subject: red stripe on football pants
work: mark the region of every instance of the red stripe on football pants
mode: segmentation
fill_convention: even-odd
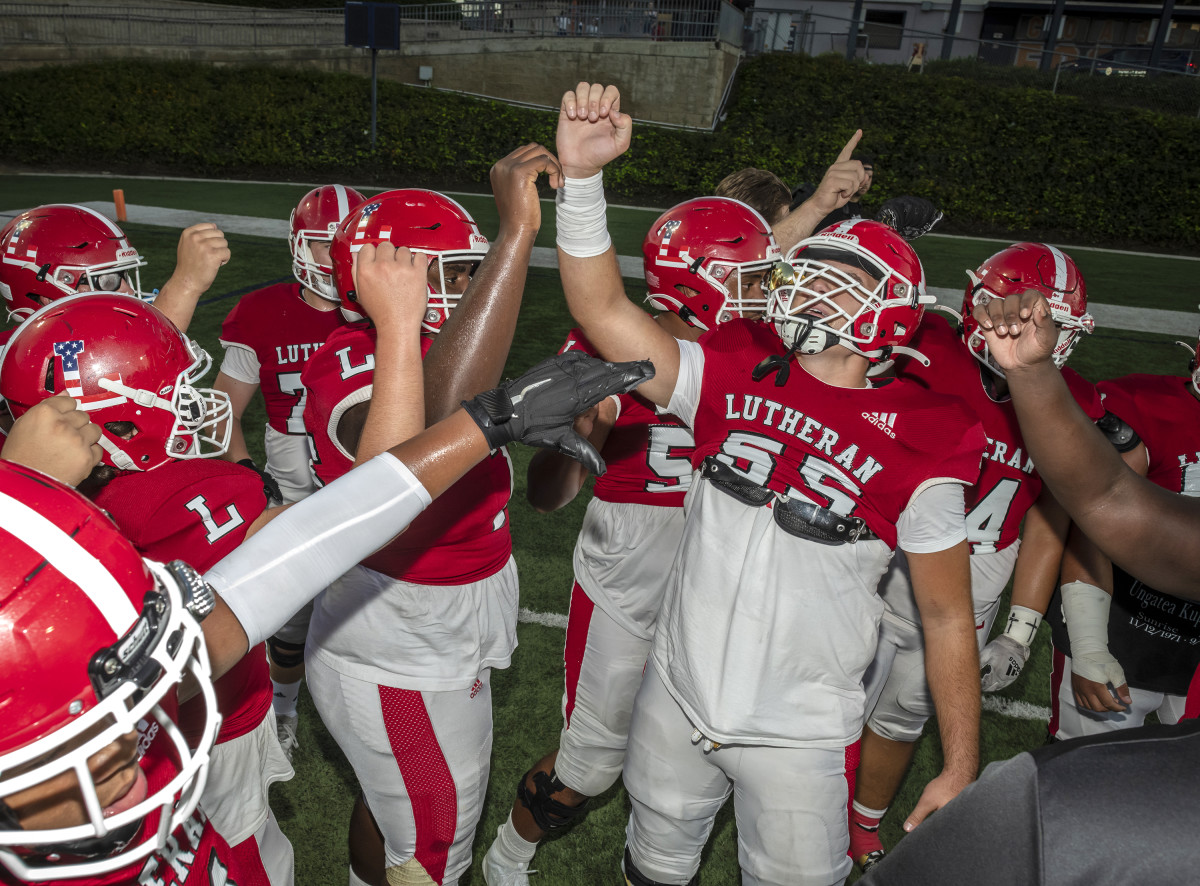
[[[565,722],[568,729],[575,704],[578,683],[586,650],[588,636],[595,605],[584,591],[579,583],[574,582],[569,610],[564,656],[566,702],[564,713]]]
[[[411,802],[416,834],[414,856],[436,883],[442,883],[450,849],[456,832],[458,809],[456,786],[419,691],[379,686],[380,703],[387,735]]]

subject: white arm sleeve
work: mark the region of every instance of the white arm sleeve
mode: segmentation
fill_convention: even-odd
[[[260,363],[254,351],[244,346],[230,343],[222,342],[225,349],[225,354],[219,371],[238,381],[256,385],[260,384]]]
[[[275,634],[295,612],[341,575],[403,531],[431,502],[430,495],[404,463],[385,451],[284,512],[213,567],[204,576],[237,617],[252,647]]]
[[[680,354],[677,382],[666,411],[680,418],[689,428],[693,426],[698,407],[703,377],[704,353],[699,343],[676,339]]]
[[[965,508],[963,486],[958,482],[945,481],[928,486],[917,494],[901,514],[897,524],[898,547],[907,553],[932,553],[950,548],[966,539]]]

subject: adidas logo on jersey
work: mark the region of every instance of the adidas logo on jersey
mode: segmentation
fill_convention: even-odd
[[[890,437],[894,439],[896,435],[894,429],[898,413],[876,413],[862,412],[862,417],[875,426],[881,429]]]

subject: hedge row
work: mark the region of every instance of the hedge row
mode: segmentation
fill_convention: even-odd
[[[774,55],[744,64],[725,121],[714,135],[637,126],[632,151],[611,167],[605,181],[621,199],[661,203],[708,191],[730,170],[751,165],[772,169],[790,183],[816,179],[852,130],[861,126],[879,167],[874,198],[903,193],[925,194],[943,207],[960,230],[992,230],[1081,241],[1200,248],[1200,121],[1145,112],[1108,110],[1035,90],[992,87],[958,77],[919,77],[831,58]],[[369,148],[369,81],[358,76],[254,67],[241,68],[182,63],[111,62],[0,74],[0,158],[27,167],[169,172],[180,174],[352,180],[390,185],[422,183],[436,187],[484,185],[491,164],[521,142],[553,143],[553,114],[380,82],[378,148]]]

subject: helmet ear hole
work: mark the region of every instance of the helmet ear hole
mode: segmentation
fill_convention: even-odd
[[[123,439],[130,439],[138,433],[136,426],[132,421],[112,421],[104,424],[104,428],[110,433]]]

